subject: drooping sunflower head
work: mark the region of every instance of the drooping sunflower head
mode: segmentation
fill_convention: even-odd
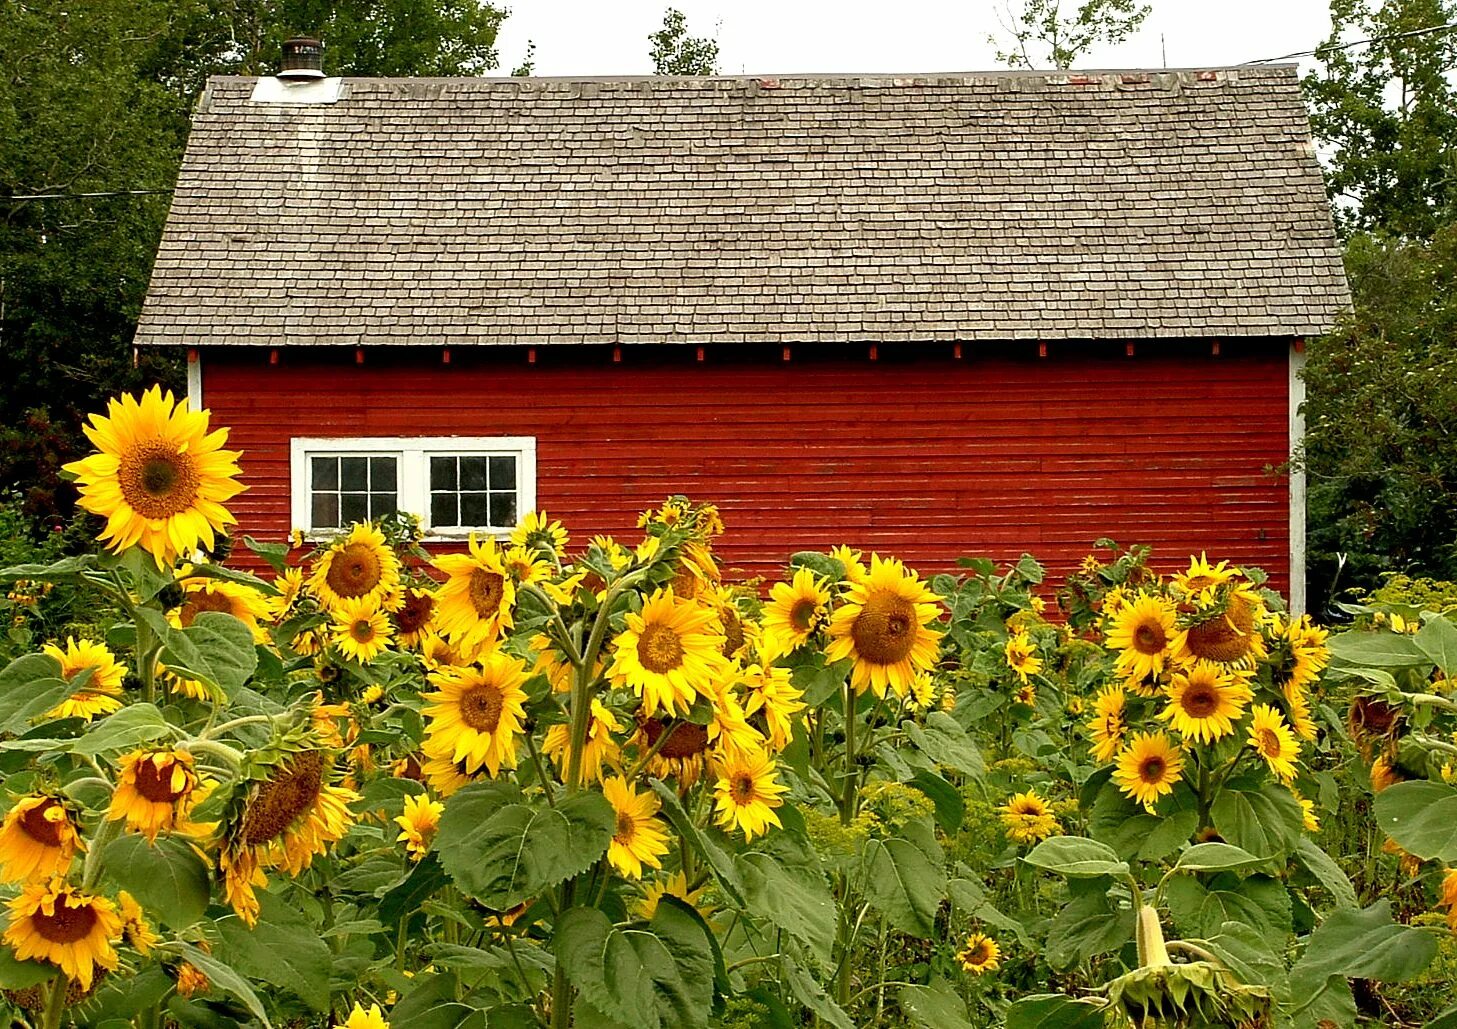
[[[188,815],[199,799],[199,780],[191,753],[167,748],[135,750],[121,758],[118,782],[108,813],[110,819],[124,819],[128,828],[153,842],[159,833],[190,829]]]
[[[1061,832],[1059,824],[1046,802],[1034,789],[1012,796],[1001,809],[1000,816],[1010,838],[1018,843],[1034,843]]]
[[[120,709],[125,669],[104,644],[87,639],[68,637],[64,649],[54,643],[47,643],[41,651],[58,662],[62,679],[69,681],[88,670],[91,674],[80,688],[47,713],[46,718],[79,717],[88,720]]]
[[[393,631],[388,616],[369,598],[340,601],[332,610],[334,644],[345,657],[366,664],[378,657],[393,640]]]
[[[792,684],[790,669],[773,666],[765,667],[752,663],[744,670],[741,679],[745,689],[744,709],[746,714],[760,723],[765,734],[767,747],[773,754],[783,750],[792,739],[795,722],[807,706],[803,701],[803,692]]]
[[[393,614],[393,621],[399,644],[408,647],[417,647],[433,627],[436,602],[432,590],[410,586],[402,591],[400,607]]]
[[[1160,674],[1171,654],[1176,634],[1176,614],[1172,605],[1160,596],[1141,591],[1136,597],[1112,614],[1106,637],[1106,647],[1119,652],[1116,666],[1120,673],[1131,678],[1148,678]]]
[[[161,938],[154,932],[141,906],[129,892],[123,890],[118,893],[119,913],[123,925],[122,934],[124,941],[145,957]]]
[[[1000,949],[995,940],[981,933],[972,933],[968,937],[962,950],[957,953],[956,958],[963,970],[971,974],[979,975],[998,969],[1000,961]]]
[[[719,775],[715,788],[716,823],[726,830],[737,828],[743,830],[746,841],[766,833],[770,825],[783,827],[774,809],[782,805],[787,788],[778,782],[775,761],[763,749],[729,754],[719,765]]]
[[[160,568],[202,545],[210,549],[216,545],[216,534],[237,521],[223,505],[246,488],[236,481],[239,452],[223,450],[227,429],[209,432],[209,412],[190,410],[186,403],[154,386],[138,399],[128,394],[109,402],[107,416],[93,415],[83,430],[99,452],[63,466],[77,477],[81,508],[108,519],[99,539],[115,552],[138,545],[151,554]]]
[[[468,649],[495,644],[502,632],[514,627],[513,610],[517,588],[504,563],[504,556],[492,538],[480,543],[473,533],[469,540],[468,553],[442,555],[434,560],[435,567],[449,577],[437,591],[437,626],[452,644]]]
[[[612,806],[616,817],[614,832],[608,851],[609,862],[622,874],[635,879],[641,878],[644,867],[661,868],[661,858],[669,849],[666,828],[657,816],[661,802],[650,792],[638,793],[629,782],[619,777],[612,777],[602,781],[603,794]]]
[[[897,697],[905,697],[916,674],[927,671],[936,663],[941,632],[930,624],[941,615],[940,597],[931,592],[914,572],[909,571],[897,560],[872,555],[870,571],[862,581],[852,583],[846,591],[843,603],[831,618],[827,659],[834,662],[848,657],[854,660],[851,677],[854,688],[862,693],[869,689],[882,698],[889,687]]]
[[[324,606],[332,609],[347,601],[365,601],[390,610],[396,605],[400,581],[399,559],[378,527],[370,523],[355,523],[349,532],[329,546],[318,558],[309,581],[310,589]]]
[[[722,653],[724,639],[720,632],[716,613],[711,607],[678,598],[671,587],[656,590],[644,604],[641,613],[628,613],[625,628],[614,640],[612,662],[608,671],[615,685],[630,688],[642,697],[644,713],[654,716],[660,708],[671,714],[686,712],[699,695],[709,691],[713,683],[721,677],[727,663]]]
[[[622,731],[622,725],[609,709],[595,697],[591,702],[591,709],[580,764],[580,770],[583,781],[601,781],[605,766],[618,766],[620,762],[620,746],[614,734]],[[543,741],[542,752],[553,762],[565,780],[571,760],[570,726],[566,723],[557,723],[549,728]]]
[[[21,797],[11,808],[0,825],[0,878],[7,882],[31,882],[66,874],[74,855],[83,845],[77,830],[77,818],[60,798],[43,793]]]
[[[462,764],[467,774],[474,774],[484,767],[492,777],[498,776],[502,767],[515,769],[517,743],[525,717],[526,694],[521,687],[527,677],[524,662],[505,653],[494,651],[482,655],[477,666],[442,668],[430,675],[437,691],[424,695],[427,739],[438,753],[449,753],[451,761]]]
[[[16,959],[23,960],[37,959],[56,965],[85,991],[90,989],[97,969],[114,970],[119,959],[112,944],[122,936],[122,923],[113,903],[106,898],[83,892],[56,878],[48,881],[29,883],[9,902],[10,922],[3,935],[4,942],[14,948]]]
[[[1279,711],[1269,704],[1257,704],[1252,709],[1252,719],[1248,733],[1248,743],[1260,756],[1274,775],[1287,784],[1294,779],[1297,770],[1295,766],[1300,750],[1299,742]]]
[[[1160,797],[1171,793],[1182,775],[1184,761],[1182,750],[1170,740],[1164,732],[1152,733],[1136,733],[1117,756],[1113,779],[1123,793],[1152,813]]]
[[[1234,579],[1215,588],[1208,603],[1200,605],[1181,618],[1181,628],[1173,644],[1177,660],[1187,663],[1203,660],[1243,668],[1251,667],[1256,660],[1267,656],[1261,625],[1266,613],[1263,601],[1248,580]]]
[[[1254,696],[1242,676],[1233,674],[1217,664],[1201,661],[1180,672],[1173,673],[1168,691],[1168,704],[1159,715],[1184,737],[1208,744],[1232,734],[1235,723],[1242,717],[1245,706]]]
[[[569,540],[567,531],[560,521],[550,520],[545,512],[532,511],[527,513],[510,534],[510,542],[513,546],[559,558],[565,553]]]

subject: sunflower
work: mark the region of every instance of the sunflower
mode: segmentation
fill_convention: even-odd
[[[956,959],[964,971],[976,975],[995,970],[1000,966],[1000,949],[995,940],[981,933],[972,933],[968,937],[962,950],[956,954]]]
[[[509,539],[513,546],[546,553],[554,557],[559,557],[564,554],[569,542],[568,533],[560,521],[551,521],[545,512],[532,511],[526,514],[511,533]]]
[[[1267,704],[1257,704],[1252,709],[1252,720],[1248,734],[1249,745],[1264,759],[1271,772],[1287,785],[1296,775],[1295,762],[1298,758],[1300,747],[1293,733],[1278,710]]]
[[[1025,683],[1018,686],[1013,693],[1013,701],[1018,704],[1031,708],[1035,708],[1037,701],[1037,696],[1035,686],[1030,683]]]
[[[706,728],[710,744],[715,758],[722,760],[730,754],[740,754],[761,749],[765,742],[763,733],[748,723],[744,709],[731,687],[712,690],[711,718]]]
[[[199,799],[199,780],[191,753],[165,748],[149,750],[137,749],[120,758],[120,772],[107,817],[113,820],[125,819],[128,828],[154,842],[159,833],[192,829],[187,817]]]
[[[0,880],[11,882],[43,880],[55,875],[65,876],[76,850],[84,848],[71,815],[60,799],[44,794],[34,794],[20,799],[11,808],[0,825]]]
[[[641,613],[628,612],[624,629],[615,639],[609,673],[615,685],[630,688],[643,699],[643,711],[651,717],[661,708],[671,714],[686,712],[700,693],[707,692],[714,681],[723,675],[727,664],[722,655],[723,637],[715,631],[718,618],[712,608],[677,598],[671,587],[655,591],[644,604]]]
[[[281,621],[288,615],[303,596],[305,588],[304,568],[296,566],[289,566],[280,571],[274,578],[273,585],[279,594],[272,599],[272,616],[275,621]]]
[[[1107,631],[1106,647],[1120,652],[1115,666],[1125,677],[1143,679],[1161,674],[1170,655],[1175,637],[1176,614],[1172,606],[1161,597],[1140,592],[1135,599],[1112,615],[1112,622]]]
[[[1303,828],[1308,832],[1313,834],[1319,832],[1320,826],[1314,802],[1304,797],[1292,790],[1292,794],[1301,806]]]
[[[118,895],[120,916],[122,921],[122,936],[125,942],[136,950],[143,956],[147,956],[160,939],[146,918],[142,908],[132,895],[125,890],[121,890]]]
[[[1245,707],[1253,698],[1252,692],[1241,678],[1231,674],[1212,662],[1200,661],[1183,672],[1173,673],[1168,691],[1168,704],[1158,716],[1183,736],[1208,744],[1232,734],[1235,723],[1242,717]]]
[[[346,1021],[337,1025],[336,1029],[390,1029],[390,1024],[383,1016],[381,1009],[378,1004],[371,1004],[367,1011],[356,1001]]]
[[[742,678],[746,693],[744,707],[746,714],[751,718],[756,716],[761,720],[770,751],[776,753],[784,749],[792,739],[795,719],[807,706],[803,701],[803,692],[793,685],[789,669],[771,666],[766,668],[752,663],[744,670]]]
[[[1024,685],[1029,683],[1031,675],[1039,673],[1043,667],[1043,663],[1037,652],[1036,645],[1025,632],[1018,631],[1011,634],[1004,647],[1004,657],[1007,667],[1018,675]]]
[[[1176,574],[1173,578],[1173,586],[1182,595],[1199,604],[1208,605],[1214,598],[1214,592],[1218,587],[1235,579],[1238,571],[1228,568],[1228,561],[1222,561],[1216,566],[1209,563],[1206,553],[1202,553],[1198,558],[1191,556],[1189,569],[1183,573]]]
[[[1161,796],[1171,793],[1183,770],[1183,755],[1181,749],[1172,743],[1165,733],[1136,733],[1117,756],[1113,780],[1124,794],[1142,805],[1152,814]]]
[[[729,754],[719,767],[719,777],[715,786],[716,823],[725,829],[740,828],[744,833],[746,841],[751,841],[754,836],[766,833],[769,825],[783,827],[773,809],[783,805],[782,794],[788,790],[776,780],[776,762],[765,751]]]
[[[709,748],[707,727],[689,722],[672,723],[662,718],[640,718],[632,741],[641,753],[657,748],[645,767],[649,774],[659,778],[674,777],[681,788],[685,789],[697,782],[706,770]],[[665,732],[668,737],[659,742]]]
[[[44,715],[49,719],[79,717],[89,721],[98,716],[119,710],[122,705],[121,696],[125,670],[105,645],[91,640],[68,637],[64,650],[55,643],[46,644],[41,651],[61,665],[60,678],[69,681],[88,669],[93,673],[81,688]]]
[[[540,551],[532,550],[517,546],[512,546],[504,551],[502,562],[509,576],[519,584],[529,584],[541,582],[548,579],[553,573],[553,567]]]
[[[611,711],[595,698],[591,702],[591,709],[580,766],[582,781],[598,781],[602,779],[604,764],[615,766],[620,762],[620,748],[612,733],[622,732],[622,727]],[[565,777],[570,763],[570,725],[558,722],[549,728],[543,741],[542,750]]]
[[[1317,738],[1318,728],[1312,717],[1309,699],[1303,690],[1292,681],[1287,683],[1283,691],[1292,728],[1301,739],[1312,741]]]
[[[661,899],[665,896],[671,896],[696,909],[705,917],[714,911],[703,903],[707,888],[706,884],[691,890],[684,872],[679,871],[665,876],[661,875],[643,886],[643,897],[632,905],[634,913],[641,921],[650,921],[655,916]]]
[[[528,642],[528,646],[535,657],[531,673],[545,675],[554,692],[569,692],[572,688],[576,668],[555,646],[549,637],[543,633],[537,633]],[[601,672],[602,660],[599,653],[597,672]]]
[[[421,776],[431,790],[447,799],[462,787],[478,780],[478,775],[467,772],[463,763],[452,761],[450,748],[432,742],[428,737],[420,747],[424,761],[420,768]]]
[[[1001,809],[1000,816],[1010,838],[1017,843],[1034,843],[1060,833],[1060,825],[1052,814],[1045,800],[1033,789],[1025,792],[1014,794]]]
[[[491,652],[482,657],[479,665],[463,668],[442,668],[430,676],[438,691],[422,696],[429,704],[425,709],[427,738],[438,745],[440,753],[449,753],[450,761],[463,763],[466,771],[472,775],[484,766],[493,778],[499,775],[500,768],[516,768],[516,738],[522,728],[526,695],[521,687],[527,677],[523,661],[499,652]]]
[[[468,553],[443,555],[435,559],[434,566],[450,577],[437,591],[437,622],[440,630],[453,645],[469,649],[494,644],[502,632],[512,628],[516,587],[507,571],[499,549],[493,539],[488,538],[482,543],[471,533]]]
[[[1392,786],[1408,780],[1397,769],[1387,757],[1383,755],[1378,757],[1373,761],[1370,771],[1370,784],[1373,793],[1380,793]]]
[[[1457,869],[1448,868],[1444,872],[1442,881],[1439,890],[1439,899],[1436,906],[1447,908],[1447,924],[1453,933],[1457,933]]]
[[[778,582],[770,589],[770,600],[763,608],[762,619],[766,640],[766,656],[772,658],[780,654],[789,654],[807,642],[828,620],[828,609],[831,598],[829,591],[811,569],[803,567],[797,570],[789,583]]]
[[[81,892],[60,879],[27,884],[18,896],[9,901],[10,919],[2,940],[13,948],[18,960],[40,959],[59,966],[66,976],[79,983],[84,991],[90,990],[97,966],[110,971],[117,966],[118,958],[112,944],[122,936],[122,921],[110,899]]]
[[[616,812],[616,825],[608,851],[608,860],[621,874],[637,879],[641,878],[644,865],[654,868],[661,868],[660,858],[669,851],[666,829],[657,816],[660,806],[658,799],[651,793],[638,794],[629,783],[617,776],[603,780],[603,793]]]
[[[396,842],[406,842],[406,852],[412,860],[419,861],[429,851],[431,842],[439,826],[440,818],[444,810],[443,803],[431,800],[427,794],[405,797],[402,815],[394,817],[394,821],[402,830],[396,838]]]
[[[208,993],[212,988],[212,983],[206,975],[189,962],[181,962],[178,966],[176,972],[176,988],[179,995],[186,998]]]
[[[712,589],[720,580],[719,569],[708,545],[691,540],[684,543],[681,549],[678,567],[669,586],[682,601],[696,599],[702,592]]]
[[[850,584],[864,582],[868,575],[867,569],[862,561],[862,552],[845,545],[841,545],[831,549],[830,557],[838,562],[844,570],[843,581]]]
[[[264,869],[277,868],[296,876],[346,834],[354,819],[347,806],[359,798],[354,791],[330,783],[334,762],[331,753],[318,749],[301,749],[284,754],[263,769],[263,777],[247,780],[237,790],[224,819],[217,855],[218,867],[223,876],[225,896],[239,917],[250,926],[256,923],[259,908],[254,889],[267,883]]]
[[[188,410],[185,400],[177,401],[154,386],[138,400],[127,394],[108,403],[108,416],[93,415],[83,431],[100,452],[63,466],[77,477],[81,508],[108,519],[99,539],[115,552],[140,544],[162,568],[201,545],[211,549],[216,545],[216,534],[237,521],[223,505],[246,488],[237,482],[239,452],[220,449],[229,434],[225,428],[208,433],[209,412]]]
[[[367,665],[385,651],[392,640],[392,627],[386,614],[369,599],[344,600],[332,608],[333,628],[333,642],[343,656]]]
[[[411,587],[402,590],[399,608],[392,615],[398,643],[402,646],[412,648],[419,646],[433,627],[435,611],[435,598],[433,592],[427,589]]]
[[[882,699],[888,686],[898,698],[905,696],[916,673],[929,670],[936,661],[941,632],[928,624],[940,615],[939,598],[922,584],[915,573],[907,571],[899,561],[872,555],[871,570],[863,580],[849,584],[842,605],[832,616],[829,628],[831,640],[825,655],[830,663],[849,657],[854,659],[851,682],[858,693],[871,689]]]
[[[1092,741],[1092,756],[1100,763],[1110,762],[1121,748],[1127,727],[1126,716],[1126,697],[1123,689],[1115,686],[1104,688],[1094,701],[1094,714],[1087,725]]]
[[[400,581],[400,562],[381,530],[371,523],[356,523],[346,535],[338,539],[319,557],[309,581],[310,588],[324,606],[331,609],[346,601],[364,601],[389,610],[397,606]]]
[[[209,611],[229,614],[243,622],[251,631],[255,642],[267,642],[267,631],[258,622],[269,620],[272,608],[268,598],[248,587],[240,584],[201,576],[189,576],[180,580],[179,585],[183,591],[181,604],[170,615],[169,619],[174,626],[183,628],[192,626],[198,614]]]
[[[1180,630],[1173,644],[1177,660],[1190,664],[1200,659],[1247,668],[1255,660],[1266,656],[1260,624],[1264,616],[1264,604],[1248,582],[1238,582],[1221,587],[1211,610],[1196,611],[1187,627]]]
[[[1303,615],[1278,627],[1280,631],[1277,638],[1275,683],[1285,691],[1287,698],[1310,687],[1318,680],[1320,673],[1329,664],[1328,631],[1312,624],[1308,615]]]

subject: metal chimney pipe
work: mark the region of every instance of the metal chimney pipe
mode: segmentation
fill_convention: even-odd
[[[320,79],[326,77],[322,68],[323,44],[319,39],[307,37],[297,37],[286,40],[282,45],[282,62],[276,78],[288,81],[304,81]]]

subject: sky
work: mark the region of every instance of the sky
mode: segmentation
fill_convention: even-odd
[[[1006,0],[654,0],[505,0],[511,11],[497,39],[503,74],[520,64],[529,40],[535,43],[535,75],[615,75],[652,73],[647,35],[661,27],[666,6],[684,11],[690,35],[715,37],[720,45],[720,70],[723,74],[818,72],[943,72],[985,70],[999,67],[988,33],[1006,38],[998,23],[998,10]],[[1236,64],[1313,49],[1330,34],[1329,0],[1152,0],[1153,12],[1136,35],[1116,47],[1102,48],[1078,63],[1083,68],[1205,67]]]

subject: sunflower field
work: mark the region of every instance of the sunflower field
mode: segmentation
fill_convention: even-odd
[[[1457,688],[1457,591],[1397,589],[1348,604],[1339,633],[1290,614],[1259,571],[1200,556],[1159,575],[1147,550],[1106,541],[1055,588],[1031,555],[1006,568],[964,558],[961,574],[922,578],[893,557],[844,548],[790,555],[780,583],[725,582],[713,546],[726,529],[715,507],[676,495],[642,513],[640,538],[573,540],[561,523],[531,512],[505,540],[472,538],[463,553],[427,554],[415,519],[402,515],[319,540],[243,541],[260,576],[231,565],[230,503],[245,487],[239,459],[207,415],[156,390],[115,400],[86,430],[97,452],[66,467],[100,528],[86,552],[0,570],[10,598],[1,679],[0,986],[12,1026],[55,1026],[470,1027],[1070,1027],[1457,1026]]]

